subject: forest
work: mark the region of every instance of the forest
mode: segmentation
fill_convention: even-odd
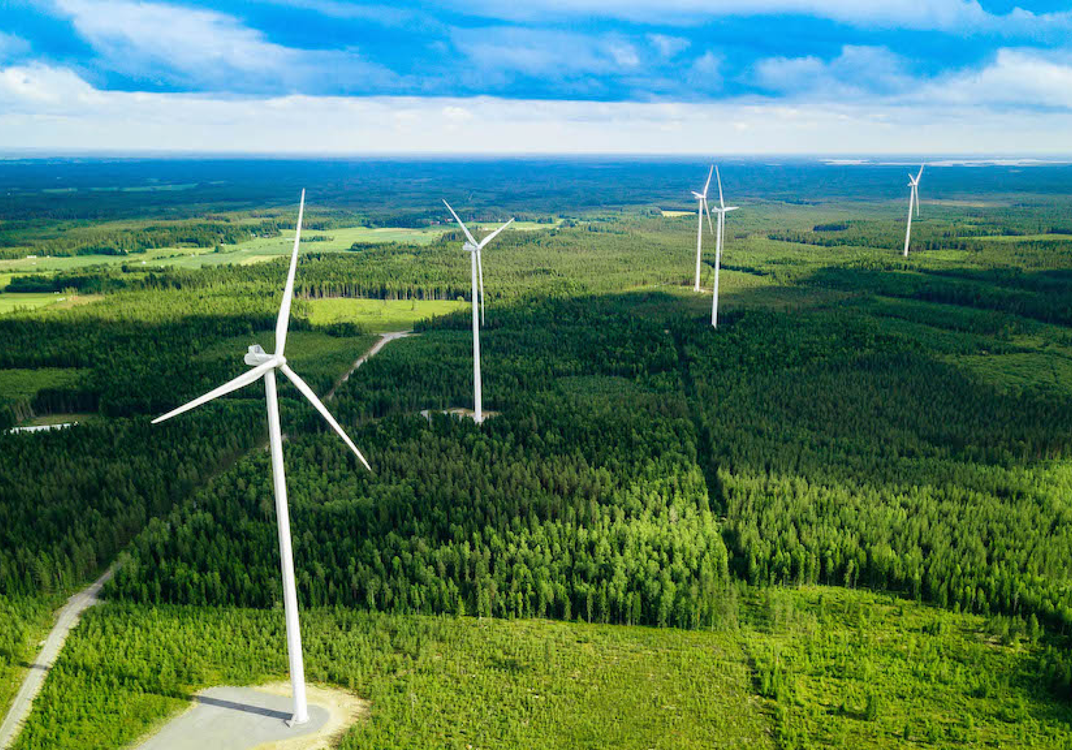
[[[458,211],[488,223],[514,214],[541,184],[547,190],[520,216],[543,223],[537,231],[507,231],[486,251],[487,319],[481,331],[485,424],[441,413],[472,404],[471,313],[471,285],[461,234],[450,229],[419,243],[303,244],[288,356],[370,458],[370,475],[286,384],[281,395],[298,586],[316,679],[354,690],[373,704],[367,733],[353,732],[343,747],[578,746],[610,722],[635,727],[616,746],[705,746],[836,747],[1063,746],[1072,705],[1072,516],[1072,262],[1068,170],[972,175],[936,169],[909,259],[901,256],[903,202],[877,167],[846,175],[825,165],[738,165],[742,209],[728,221],[717,331],[710,327],[713,252],[705,254],[702,295],[691,292],[696,227],[685,190],[671,193],[686,165],[598,165],[610,186],[601,202],[570,201],[596,170],[556,163],[516,194],[476,190]],[[1,295],[81,294],[87,303],[0,314],[0,429],[71,413],[80,424],[53,432],[0,434],[0,608],[0,701],[57,601],[119,561],[104,604],[78,630],[18,748],[49,747],[71,719],[62,695],[88,702],[102,685],[122,696],[123,710],[71,729],[86,747],[118,747],[147,727],[129,715],[166,716],[201,685],[282,677],[279,561],[259,386],[157,427],[148,420],[238,374],[249,343],[270,347],[284,268],[278,258],[197,268],[140,263],[78,245],[98,231],[118,250],[255,242],[223,231],[290,236],[293,210],[236,165],[226,187],[192,179],[204,165],[160,165],[189,189],[155,192],[139,210],[122,191],[88,193],[89,185],[142,174],[131,163],[66,174],[79,188],[48,205],[32,189],[0,205],[9,247],[87,248],[86,264],[41,273],[14,265]],[[420,200],[407,166],[373,164],[328,181],[314,222],[331,234],[351,226],[426,226],[444,219]],[[340,383],[379,328],[362,312],[319,320],[317,305],[334,300],[406,300],[415,334],[395,341]],[[501,718],[436,713],[433,698],[459,702],[449,676],[465,673],[508,701]],[[553,667],[601,674],[590,713],[563,718],[579,689]],[[429,165],[429,178],[523,173],[532,164]],[[655,713],[616,692],[614,684],[638,686],[646,673],[672,711]],[[821,185],[813,205],[787,199],[793,184]],[[285,192],[307,165],[273,165]],[[203,650],[181,645],[192,629],[211,633]],[[99,644],[118,637],[130,646],[105,658]],[[624,660],[599,672],[603,649]],[[527,679],[544,698],[516,693]],[[381,190],[359,193],[376,176]]]

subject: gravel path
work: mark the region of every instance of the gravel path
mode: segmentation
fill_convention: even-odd
[[[0,727],[0,748],[8,748],[17,736],[48,673],[58,656],[68,635],[77,624],[82,613],[99,601],[99,593],[106,582],[113,576],[115,569],[114,564],[102,576],[89,586],[71,597],[59,612],[56,622],[48,636],[40,653],[30,668],[22,685]]]

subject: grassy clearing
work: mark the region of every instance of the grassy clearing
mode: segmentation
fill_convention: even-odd
[[[103,298],[99,295],[65,295],[57,293],[1,293],[0,298],[0,315],[16,311],[28,311],[47,307],[68,308],[76,305],[87,304]]]
[[[1002,389],[1032,388],[1037,387],[1072,394],[1072,359],[1066,354],[1036,351],[962,356],[953,359],[954,363],[966,368],[979,378]]]
[[[65,298],[61,295],[50,293],[5,293],[0,295],[0,314],[21,310],[33,310],[53,304]]]
[[[47,273],[65,271],[97,265],[142,264],[152,266],[171,266],[189,268],[228,264],[249,265],[289,254],[293,246],[293,233],[285,233],[277,237],[255,238],[237,245],[224,245],[219,253],[212,248],[190,247],[175,247],[157,248],[130,255],[85,255],[69,257],[42,256],[31,258],[0,260],[0,274]],[[387,227],[383,228],[349,227],[321,231],[315,230],[303,230],[302,252],[347,252],[355,242],[379,244],[394,243],[426,245],[436,241],[447,231],[453,231],[453,226],[442,226],[415,229]],[[510,230],[523,231],[539,231],[554,228],[557,224],[544,224],[533,222],[514,222]],[[477,225],[469,228],[477,235],[497,227]]]
[[[0,369],[0,399],[19,400],[30,399],[40,390],[47,388],[62,388],[72,386],[83,376],[84,371],[74,368],[41,368],[37,369]]]
[[[82,423],[99,416],[94,413],[56,413],[37,417],[21,424],[22,427],[33,426],[43,426],[73,423]]]
[[[753,628],[746,628],[747,649],[756,666],[759,689],[774,702],[778,740],[782,747],[911,748],[990,747],[1013,748],[1068,748],[1072,742],[1072,706],[1054,699],[1038,677],[1038,645],[1002,636],[1001,621],[948,612],[883,595],[834,588],[812,587],[796,591],[766,590]]]
[[[302,618],[308,679],[349,688],[371,703],[369,720],[349,731],[340,748],[597,748],[772,748],[769,717],[753,696],[749,669],[735,635],[527,620],[513,621],[371,615],[344,610],[305,610]],[[16,748],[61,747],[121,747],[166,715],[181,712],[189,692],[214,683],[247,684],[283,677],[287,666],[279,612],[168,607],[152,608],[109,604],[89,612],[68,643]]]
[[[447,314],[464,307],[467,303],[455,301],[413,300],[385,300],[346,298],[323,298],[304,301],[304,306],[309,314],[309,320],[315,325],[325,325],[341,322],[351,322],[372,333],[377,333],[410,329],[416,322]]]
[[[1037,677],[1040,644],[1009,636],[1001,621],[949,612],[880,594],[826,587],[743,591],[739,626],[715,632],[524,620],[375,615],[343,609],[303,611],[303,631],[308,679],[349,689],[372,704],[368,721],[351,729],[339,748],[792,748],[945,748],[956,747],[1057,748],[1072,743],[1072,706],[1055,700]],[[110,604],[91,610],[71,638],[16,748],[122,746],[167,716],[183,711],[190,693],[212,684],[254,684],[286,676],[283,624],[279,611]]]
[[[1072,234],[1052,233],[1048,234],[1020,235],[1006,235],[984,236],[977,239],[989,242],[1010,243],[1016,243],[1034,241],[1043,241],[1072,240]]]

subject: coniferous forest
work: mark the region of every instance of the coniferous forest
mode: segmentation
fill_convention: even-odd
[[[891,168],[743,163],[723,168],[740,210],[728,219],[717,330],[710,327],[714,240],[706,234],[701,295],[692,291],[697,216],[686,192],[695,164],[429,164],[419,190],[402,163],[327,170],[323,195],[310,188],[306,226],[327,239],[302,244],[288,357],[365,453],[368,473],[287,382],[280,389],[294,555],[310,679],[349,690],[370,703],[368,718],[347,733],[340,747],[1064,747],[1072,737],[1072,169],[934,169],[908,259],[901,255],[903,198]],[[57,605],[115,562],[116,575],[68,643],[15,747],[125,747],[209,684],[249,684],[286,677],[281,584],[262,389],[258,384],[156,427],[148,421],[244,371],[242,356],[253,342],[270,350],[296,209],[287,199],[318,164],[267,164],[255,177],[240,166],[178,162],[63,166],[72,185],[172,179],[195,187],[154,196],[34,190],[47,168],[28,161],[0,171],[24,187],[0,207],[0,558],[0,708],[7,705]],[[462,236],[428,200],[427,188],[470,179],[484,185],[456,209],[486,228],[514,215],[525,221],[485,250],[487,305],[481,340],[485,423],[444,412],[473,405],[471,285]],[[352,369],[385,328],[380,306],[414,332]],[[368,302],[346,319],[319,317],[341,299]],[[76,425],[37,433],[7,429],[51,421]],[[598,174],[606,189],[597,203],[584,190]],[[809,206],[788,199],[802,185],[817,197]],[[231,168],[226,187],[207,175]]]

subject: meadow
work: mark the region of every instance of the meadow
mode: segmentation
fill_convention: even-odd
[[[347,688],[370,703],[370,716],[347,733],[339,748],[432,747],[817,748],[1064,747],[1072,740],[1072,706],[1054,700],[1036,680],[1048,647],[1035,634],[1011,632],[1001,620],[954,614],[887,596],[835,588],[741,590],[740,609],[716,630],[684,630],[541,620],[371,614],[344,609],[307,609],[303,614],[306,661],[310,681]],[[183,711],[192,692],[212,684],[257,684],[285,677],[284,637],[278,611],[133,605],[111,603],[90,612],[50,677],[38,711],[15,747],[22,750],[60,746],[98,748],[126,746],[166,716]]]
[[[722,170],[734,202],[720,278],[720,328],[710,328],[713,247],[706,234],[701,294],[692,293],[696,219],[688,192],[695,164],[427,164],[418,182],[405,165],[318,166],[334,177],[306,219],[288,358],[334,411],[374,466],[368,475],[288,386],[281,389],[294,543],[311,675],[370,700],[373,712],[342,747],[1060,747],[1070,744],[1072,539],[1067,500],[1072,489],[1072,174],[1067,168],[930,170],[910,257],[902,257],[904,195],[885,184],[893,168],[737,163]],[[72,193],[21,193],[0,233],[12,252],[48,243],[59,266],[8,268],[7,298],[79,295],[90,303],[13,310],[0,317],[0,427],[72,413],[96,415],[62,434],[0,435],[0,605],[18,614],[0,628],[0,655],[17,665],[55,602],[118,558],[124,566],[75,635],[17,747],[118,747],[182,706],[192,690],[222,681],[248,683],[284,677],[279,575],[259,390],[253,387],[157,429],[147,420],[240,373],[247,345],[270,347],[294,208],[278,195],[309,176],[303,163],[265,165],[279,185],[248,177],[172,191],[88,191],[112,178],[136,186],[147,169],[158,180],[180,164],[71,166]],[[470,277],[462,240],[428,198],[428,187],[499,176],[508,188],[475,190],[457,209],[486,228],[514,214],[528,223],[506,231],[486,253],[487,320],[481,332],[485,408],[498,414],[481,426],[433,412],[472,406]],[[418,335],[392,342],[344,383],[338,381],[382,331],[413,329]]]

